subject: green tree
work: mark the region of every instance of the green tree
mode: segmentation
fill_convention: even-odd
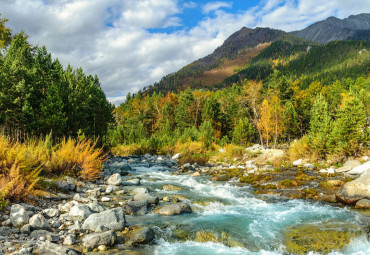
[[[211,121],[204,121],[201,125],[199,130],[200,134],[200,140],[208,147],[211,145],[214,140],[214,130],[213,130]]]
[[[291,101],[287,101],[285,104],[285,109],[283,113],[283,117],[285,129],[285,132],[289,142],[297,136],[298,132],[299,123],[298,120],[298,115]]]
[[[315,99],[311,112],[310,127],[309,136],[310,144],[313,150],[317,153],[319,157],[325,157],[328,152],[329,138],[332,123],[330,115],[329,116],[328,105],[323,96],[320,93]]]
[[[240,119],[234,129],[232,139],[233,143],[243,146],[246,146],[253,141],[255,134],[256,131],[254,127],[247,117]]]

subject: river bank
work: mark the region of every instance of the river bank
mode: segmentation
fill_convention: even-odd
[[[350,180],[338,174],[334,177],[307,166],[276,170],[268,165],[253,167],[254,163],[245,161],[241,164],[220,163],[203,166],[187,164],[178,167],[176,157],[172,159],[168,157],[146,155],[139,157],[112,157],[106,162],[100,179],[93,183],[84,183],[70,178],[51,182],[49,186],[52,192],[44,194],[44,199],[37,200],[35,205],[25,204],[9,205],[1,214],[0,240],[2,253],[29,254],[95,254],[99,253],[110,254],[280,254],[288,252],[304,253],[313,252],[324,254],[335,252],[346,254],[365,254],[370,251],[369,236],[369,220],[364,209],[361,214],[331,200],[339,188],[324,189],[320,183],[335,180],[345,182]]]

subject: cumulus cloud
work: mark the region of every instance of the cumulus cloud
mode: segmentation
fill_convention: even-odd
[[[216,47],[220,46],[227,37],[242,27],[268,26],[289,31],[301,29],[312,23],[326,18],[332,15],[342,18],[351,15],[370,11],[370,7],[364,0],[353,0],[349,3],[345,0],[330,1],[308,0],[263,0],[255,7],[244,10],[232,11],[230,2],[209,2],[202,7],[203,17],[194,27],[184,29],[180,13],[185,9],[200,8],[198,4],[191,1],[169,0],[76,0],[16,0],[10,1],[0,0],[0,14],[9,19],[8,23],[15,33],[23,30],[30,36],[29,41],[35,45],[46,45],[49,51],[65,65],[70,63],[75,67],[82,66],[86,73],[98,74],[103,88],[110,100],[115,103],[120,103],[128,92],[134,92],[161,79],[164,75],[176,71],[185,65],[212,52]],[[150,29],[161,29],[170,27],[174,29],[172,33],[150,32]]]
[[[230,8],[232,7],[232,3],[230,2],[225,2],[217,1],[215,2],[210,2],[204,5],[202,9],[203,13],[205,13],[207,14],[213,11],[215,11],[221,8]]]

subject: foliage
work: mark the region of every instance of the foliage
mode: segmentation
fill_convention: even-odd
[[[290,145],[289,149],[288,150],[288,156],[290,161],[293,161],[303,158],[311,157],[309,156],[313,153],[312,152],[310,145],[309,137],[306,135],[304,136],[298,140],[294,140]]]
[[[196,163],[200,165],[204,165],[209,159],[209,153],[204,143],[200,142],[188,142],[186,143],[177,143],[175,146],[175,153],[181,153],[181,155],[179,163],[182,164],[189,163],[191,164]]]

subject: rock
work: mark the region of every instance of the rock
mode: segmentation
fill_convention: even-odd
[[[145,215],[148,211],[147,206],[148,208],[148,203],[145,199],[144,201],[129,201],[123,206],[125,214],[130,215]]]
[[[190,163],[186,163],[182,165],[182,168],[186,170],[188,170],[192,169],[192,168]]]
[[[49,230],[51,229],[50,225],[43,215],[39,213],[34,215],[30,218],[29,223],[31,227],[31,229],[38,230]]]
[[[107,179],[107,184],[109,185],[118,186],[122,184],[122,178],[120,174],[118,173],[116,173],[109,177],[108,181]]]
[[[43,214],[50,218],[57,217],[61,216],[60,215],[60,211],[58,209],[50,208],[48,209],[46,209],[42,211]]]
[[[181,153],[178,153],[174,155],[174,157],[173,155],[171,159],[174,160],[176,160],[180,158],[181,157]]]
[[[85,192],[85,196],[90,197],[96,198],[100,197],[101,194],[100,189],[90,189],[92,190],[88,190]]]
[[[13,227],[18,228],[22,227],[23,225],[28,224],[29,220],[29,215],[27,212],[25,207],[18,204],[15,204],[11,206],[10,219],[13,226]]]
[[[27,224],[23,226],[20,228],[20,231],[21,233],[29,235],[31,232],[31,228],[30,224]]]
[[[2,226],[7,227],[11,227],[12,225],[12,223],[10,219],[8,219],[2,222]]]
[[[159,198],[157,196],[153,196],[148,193],[139,193],[135,195],[134,198],[135,201],[147,201],[147,203],[152,204],[158,204],[159,202]]]
[[[89,198],[82,197],[79,193],[75,194],[75,196],[74,194],[73,199],[81,203],[87,203],[91,201]]]
[[[189,176],[193,177],[199,177],[200,175],[201,174],[197,171],[198,172],[195,172]]]
[[[343,181],[339,180],[328,180],[327,183],[336,187],[341,187],[344,183]]]
[[[368,199],[362,199],[358,201],[357,202],[355,206],[356,208],[363,209],[370,209],[370,200]]]
[[[139,188],[134,188],[130,190],[130,193],[134,195],[141,193],[149,193],[149,190],[145,187],[137,187]]]
[[[173,204],[169,204],[155,209],[154,212],[161,215],[168,215],[166,216],[172,215],[176,215],[184,213],[191,213],[192,211],[191,207],[188,204],[184,203],[175,203]]]
[[[107,202],[111,201],[111,198],[107,197],[102,197],[101,200],[103,202]]]
[[[166,191],[177,191],[182,190],[182,188],[169,184],[167,184],[163,186],[162,189]]]
[[[51,232],[44,230],[34,230],[30,235],[31,238],[36,240],[45,239],[43,240],[48,240],[52,242],[57,242],[59,240],[59,236]]]
[[[331,167],[328,169],[327,170],[327,174],[330,175],[335,175],[335,168]]]
[[[340,190],[336,193],[336,196],[337,200],[345,204],[354,204],[358,201],[362,199],[370,199],[370,169],[366,170],[368,171],[363,172],[360,177],[353,181],[347,183],[342,186]]]
[[[140,185],[140,179],[136,178],[128,180],[127,180],[123,182],[122,183],[123,186],[136,186]]]
[[[104,211],[104,207],[97,202],[98,201],[94,201],[88,204],[88,205],[93,212],[98,213]]]
[[[55,244],[50,242],[51,241],[47,241],[43,242],[38,242],[39,250],[38,254],[41,255],[82,255],[82,253],[74,249],[60,245]]]
[[[303,164],[303,160],[301,159],[299,159],[297,160],[292,163],[294,167],[295,166],[299,166]]]
[[[101,245],[109,246],[113,246],[117,240],[117,236],[115,232],[113,231],[106,231],[108,232],[96,233],[90,234],[85,236],[82,240],[82,244],[89,249],[92,249],[97,247]]]
[[[73,182],[69,181],[57,181],[55,182],[54,183],[55,187],[59,190],[63,192],[68,193],[72,192],[76,190],[76,186]]]
[[[113,163],[112,163],[108,166],[111,168],[119,169],[121,172],[124,171],[131,171],[132,169],[130,165],[125,162],[115,162]]]
[[[217,175],[212,177],[212,181],[228,181],[228,177],[225,175]]]
[[[326,174],[328,171],[325,169],[321,169],[320,168],[319,173],[324,174]]]
[[[89,216],[85,221],[82,226],[83,229],[88,229],[94,231],[95,231],[100,227],[104,227],[110,230],[123,230],[125,226],[126,221],[125,218],[124,209],[122,208],[114,208],[116,209],[111,209],[100,213],[96,213]]]
[[[355,167],[351,170],[345,173],[345,176],[351,178],[355,178],[359,176],[366,171],[370,170],[370,161],[367,162],[361,165],[359,165]]]
[[[74,245],[76,242],[76,240],[75,235],[69,234],[65,236],[63,243],[63,245],[70,246]]]
[[[82,221],[89,217],[93,212],[88,205],[80,204],[76,204],[78,205],[73,206],[69,212],[69,216],[71,220],[76,221]]]
[[[79,203],[76,201],[70,201],[63,205],[59,204],[58,207],[59,210],[63,213],[69,213],[69,212],[73,206],[77,205]]]
[[[315,166],[313,164],[307,163],[303,165],[304,168],[311,169],[315,169]]]
[[[146,244],[150,244],[153,242],[155,235],[154,236],[154,231],[149,227],[143,227],[133,231],[130,235],[129,239],[127,240],[126,244],[130,245],[135,246]]]
[[[343,166],[337,169],[336,168],[336,172],[341,173],[341,172],[345,172],[349,171],[358,166],[361,165],[361,162],[357,160],[348,160]]]

